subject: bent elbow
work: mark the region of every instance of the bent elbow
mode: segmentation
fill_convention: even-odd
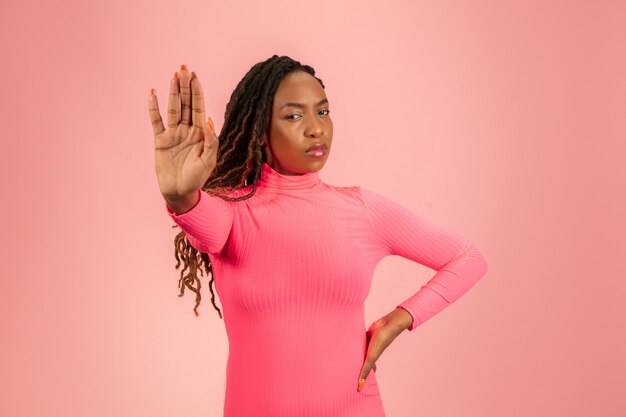
[[[472,263],[475,276],[479,279],[485,275],[488,270],[488,265],[485,257],[479,249],[472,243],[468,241],[465,248],[463,257]]]

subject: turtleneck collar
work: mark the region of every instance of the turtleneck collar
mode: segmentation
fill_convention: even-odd
[[[307,189],[312,189],[320,183],[319,172],[310,172],[299,175],[284,175],[274,170],[267,162],[263,162],[261,170],[261,175],[257,182],[257,188],[276,189],[292,190]]]

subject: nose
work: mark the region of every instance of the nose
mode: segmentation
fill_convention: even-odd
[[[324,133],[324,128],[323,124],[317,117],[313,117],[311,122],[308,127],[306,132],[307,136],[319,137],[320,136]]]

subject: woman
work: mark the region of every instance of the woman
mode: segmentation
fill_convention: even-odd
[[[154,89],[150,93],[149,109],[155,137],[157,177],[167,212],[182,230],[175,239],[176,259],[185,263],[179,282],[182,296],[186,286],[196,293],[195,315],[200,301],[199,266],[203,266],[220,296],[229,343],[224,417],[338,416],[345,417],[381,417],[385,414],[375,375],[375,361],[401,332],[414,329],[465,293],[488,271],[486,261],[473,244],[458,234],[426,220],[379,193],[358,186],[338,187],[324,183],[318,173],[327,161],[332,146],[333,126],[324,84],[312,68],[286,56],[275,56],[254,65],[238,84],[227,105],[223,129],[217,137],[210,117],[205,123],[204,98],[199,78],[183,65],[170,82],[167,129],[162,122]],[[438,271],[418,292],[414,294],[365,330],[364,306],[376,264],[387,255],[399,255]],[[211,287],[212,303],[221,316]]]

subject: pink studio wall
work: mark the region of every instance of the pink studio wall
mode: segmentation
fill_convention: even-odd
[[[626,151],[626,3],[622,1],[482,1],[400,2],[324,1],[301,3],[265,0],[252,2],[77,1],[0,3],[2,47],[2,217],[3,221],[1,298],[0,415],[10,417],[221,416],[228,345],[223,323],[211,305],[208,278],[204,277],[199,318],[193,316],[193,292],[177,298],[179,271],[174,269],[174,234],[156,182],[152,133],[147,110],[148,91],[155,86],[164,117],[170,76],[184,63],[197,72],[204,86],[207,110],[220,130],[228,97],[250,66],[274,54],[287,55],[313,66],[326,85],[335,127],[332,152],[320,178],[334,185],[363,185],[381,192],[430,219],[465,234],[486,255],[490,271],[467,295],[413,332],[405,332],[381,355],[376,373],[389,417],[515,416],[622,417],[626,415],[626,196],[624,158]],[[399,257],[387,257],[379,265],[366,306],[367,325],[387,313],[434,275],[434,271]]]

